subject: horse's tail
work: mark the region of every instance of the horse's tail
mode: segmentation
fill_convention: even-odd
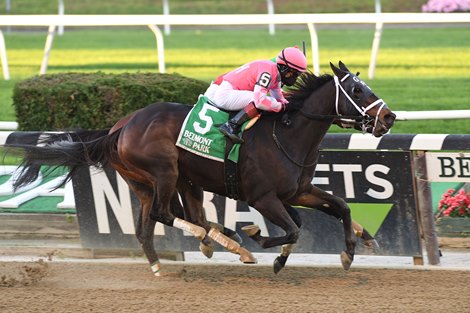
[[[13,186],[15,190],[36,180],[42,165],[50,166],[51,170],[47,171],[45,175],[51,173],[53,169],[60,167],[68,167],[70,171],[62,183],[58,187],[72,178],[77,171],[81,168],[90,166],[103,167],[110,162],[117,159],[117,141],[122,129],[119,129],[110,134],[105,131],[81,131],[57,134],[49,134],[42,137],[37,144],[26,144],[14,143],[5,145],[7,148],[22,152],[22,161],[18,173],[15,174],[15,180]]]

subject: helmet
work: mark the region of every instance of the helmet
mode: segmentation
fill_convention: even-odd
[[[284,65],[294,70],[301,72],[305,72],[307,69],[307,63],[305,55],[296,47],[287,47],[280,52],[276,59],[276,63],[279,65]]]

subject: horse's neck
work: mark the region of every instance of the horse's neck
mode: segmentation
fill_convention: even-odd
[[[320,88],[315,92],[314,92],[304,101],[303,108],[304,112],[316,115],[333,115],[336,111],[335,107],[336,95],[336,91],[335,87],[334,82],[330,83],[327,83]]]
[[[295,115],[295,123],[293,131],[295,132],[296,136],[303,136],[306,143],[308,142],[311,148],[309,149],[316,149],[319,145],[332,123],[332,120],[328,119],[321,119],[320,116],[330,116],[335,114],[335,92],[334,85],[330,84],[326,84],[325,86],[321,87],[318,91],[311,94],[305,101],[301,110]],[[307,116],[316,116],[318,120]],[[332,96],[324,96],[326,95],[334,95]],[[301,113],[305,111],[305,115]]]
[[[313,120],[306,117],[299,112],[298,112],[291,118],[291,125],[287,126],[279,121],[275,122],[273,129],[273,133],[274,141],[280,150],[289,155],[288,157],[304,165],[311,164],[315,161],[318,148],[326,133],[331,125],[331,121],[325,120],[321,121],[317,120]]]

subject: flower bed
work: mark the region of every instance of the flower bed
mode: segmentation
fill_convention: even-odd
[[[457,191],[450,189],[445,193],[443,194],[442,198],[439,202],[438,211],[436,214],[437,219],[436,224],[438,235],[442,237],[470,237],[470,192],[466,192],[463,190]]]
[[[445,217],[457,217],[470,218],[470,192],[465,192],[463,189],[457,192],[453,189],[449,189],[446,193],[443,194],[442,198],[439,202],[438,211],[436,214],[437,218],[444,216]]]
[[[434,12],[450,13],[451,12],[465,12],[470,11],[470,0],[430,0],[422,6],[422,11],[427,13]]]

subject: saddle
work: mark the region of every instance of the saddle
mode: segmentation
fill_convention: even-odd
[[[238,177],[238,160],[240,144],[234,144],[219,131],[218,127],[228,121],[231,114],[236,114],[236,112],[230,111],[226,111],[217,107],[213,102],[201,94],[198,100],[186,117],[179,134],[176,142],[176,146],[203,157],[222,162],[224,162],[225,182],[227,195],[235,200],[239,198]],[[246,125],[242,128],[244,132],[248,128],[252,127],[258,118],[254,118],[246,123]]]

